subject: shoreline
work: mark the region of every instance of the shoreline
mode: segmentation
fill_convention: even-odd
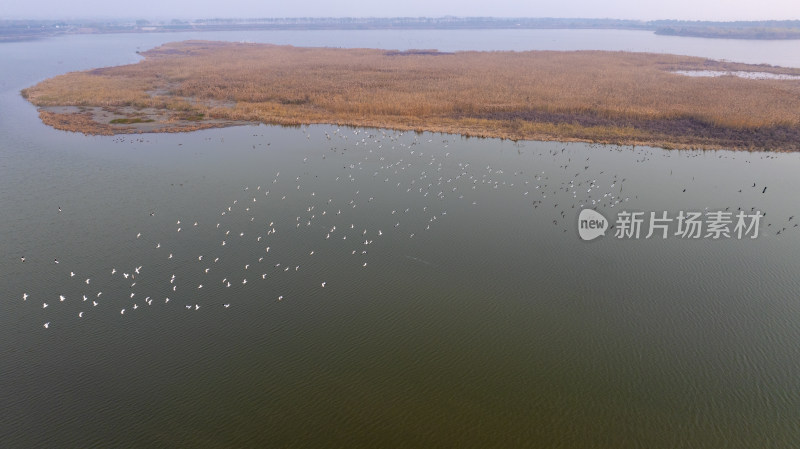
[[[362,49],[307,48],[275,45],[191,41],[167,44],[141,53],[146,58],[140,63],[58,75],[22,91],[23,96],[37,106],[42,122],[57,129],[102,135],[160,132],[187,132],[200,129],[260,123],[278,125],[326,124],[449,133],[472,137],[653,146],[670,149],[718,149],[760,151],[800,151],[800,126],[796,111],[800,109],[800,80],[745,79],[732,76],[701,79],[670,73],[675,70],[721,70],[800,75],[800,69],[733,63],[673,55],[593,51],[469,52],[441,53],[434,50],[389,51]]]
[[[153,122],[108,125],[91,121],[86,112],[52,112],[52,108],[41,108],[38,113],[43,123],[58,130],[81,133],[85,135],[100,135],[104,136],[161,133],[185,133],[207,129],[258,125],[279,126],[326,125],[362,128],[388,129],[407,132],[424,132],[450,134],[470,138],[489,138],[514,141],[577,142],[592,144],[626,146],[648,146],[671,150],[715,150],[738,151],[796,152],[800,149],[790,149],[747,147],[704,142],[699,139],[687,137],[688,141],[682,142],[640,138],[607,138],[554,135],[544,132],[540,134],[527,134],[521,137],[517,135],[488,132],[481,128],[470,128],[453,125],[416,125],[378,122],[373,120],[351,121],[303,121],[291,122],[279,120],[269,122],[238,120],[217,120],[198,123],[189,121]]]

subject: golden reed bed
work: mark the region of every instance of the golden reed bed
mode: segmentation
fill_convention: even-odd
[[[145,59],[137,64],[61,74],[22,91],[25,97],[39,107],[42,120],[55,128],[94,134],[181,131],[249,122],[276,124],[323,123],[456,133],[473,136],[654,145],[669,148],[721,148],[780,151],[800,151],[800,80],[757,80],[728,76],[709,78],[691,77],[670,73],[675,70],[739,70],[800,75],[799,69],[729,63],[676,55],[591,51],[465,52],[449,53],[421,50],[403,52],[368,49],[307,48],[258,44],[189,41],[168,44],[142,53]]]

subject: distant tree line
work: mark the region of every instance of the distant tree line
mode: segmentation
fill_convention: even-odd
[[[649,21],[614,19],[457,17],[446,16],[440,17],[349,18],[316,18],[312,17],[243,19],[239,18],[215,18],[184,20],[177,19],[158,21],[144,19],[122,20],[0,20],[0,40],[17,40],[64,34],[87,33],[197,31],[294,29],[299,30],[328,29],[618,29],[651,31],[663,35],[750,39],[800,39],[800,21],[794,20],[714,22],[710,21],[693,21],[661,20]]]

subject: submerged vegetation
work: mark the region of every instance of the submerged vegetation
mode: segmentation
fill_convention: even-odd
[[[154,119],[145,119],[138,117],[132,118],[119,118],[110,120],[109,124],[124,124],[143,123],[147,123],[154,122]]]
[[[716,61],[687,56],[595,51],[561,52],[554,51],[441,53],[431,50],[397,52],[371,49],[305,48],[259,44],[189,41],[169,44],[141,53],[146,59],[136,64],[70,73],[51,78],[23,91],[23,95],[39,107],[44,122],[60,129],[99,134],[187,130],[249,122],[277,124],[328,123],[456,133],[467,135],[516,139],[571,140],[627,144],[648,144],[671,148],[719,148],[800,151],[800,80],[755,80],[731,76],[700,78],[671,73],[677,70],[709,70],[762,72],[800,75],[800,70]]]

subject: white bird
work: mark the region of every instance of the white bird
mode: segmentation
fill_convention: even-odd
[[[71,271],[70,273],[70,277],[74,277],[75,275],[75,273]]]
[[[82,318],[83,314],[82,310],[80,313],[79,311],[78,317],[81,318]]]
[[[90,283],[90,278],[87,278],[85,281],[85,282],[88,286]]]
[[[48,306],[48,304],[47,303],[43,303],[43,308],[47,308]]]
[[[224,304],[225,309],[226,308],[229,308],[230,306],[230,304]]]
[[[123,314],[124,314],[125,310],[126,309],[122,308],[120,313]]]
[[[46,324],[45,322],[43,326],[45,329],[49,328],[50,322],[46,322]]]
[[[322,286],[324,288],[326,284],[326,282],[322,282],[321,284],[321,288]]]
[[[28,296],[30,296],[26,293],[23,293],[23,300],[27,300]]]
[[[64,300],[66,299],[65,296],[61,295],[59,295],[59,298],[60,302],[66,301]]]

